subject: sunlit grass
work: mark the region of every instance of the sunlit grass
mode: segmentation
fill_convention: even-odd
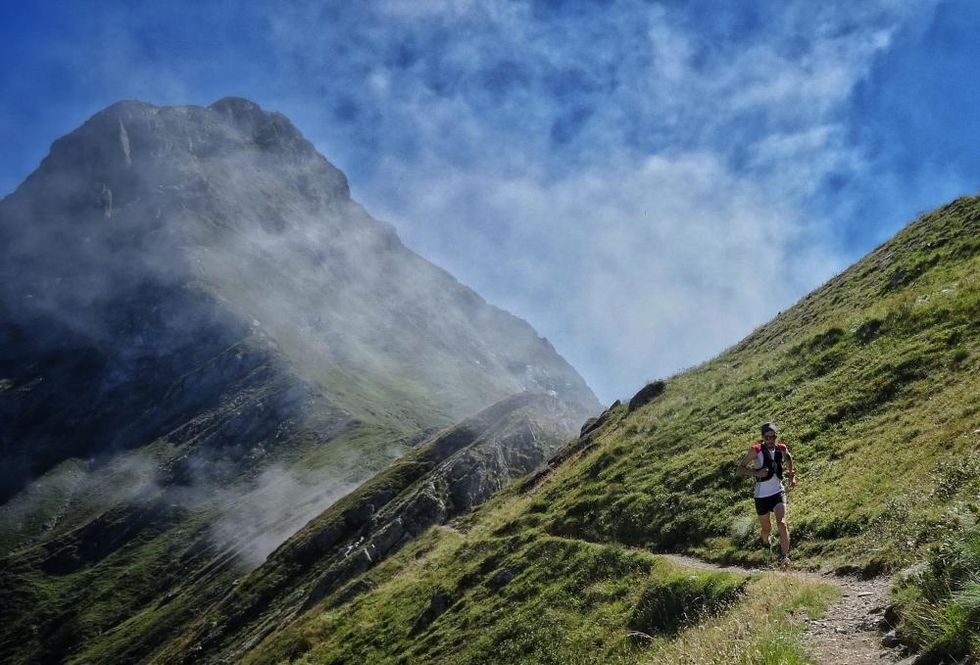
[[[654,653],[650,659],[643,661],[649,665],[808,665],[814,663],[807,641],[801,630],[800,617],[819,618],[829,603],[839,596],[839,591],[832,586],[782,575],[766,574],[749,585],[745,600],[727,614],[704,622],[686,631]]]

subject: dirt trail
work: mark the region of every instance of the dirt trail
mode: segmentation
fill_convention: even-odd
[[[716,564],[685,555],[654,553],[682,566],[698,569],[728,571],[749,574],[769,573],[795,577],[836,586],[841,590],[841,597],[827,608],[825,615],[819,620],[802,619],[814,647],[814,654],[821,665],[869,665],[902,664],[915,660],[911,658],[902,659],[905,655],[897,644],[891,647],[885,646],[881,630],[888,601],[889,582],[887,578],[862,579],[803,571],[754,568]],[[465,538],[466,534],[450,524],[442,524],[441,528]],[[637,550],[650,554],[650,550]]]
[[[834,585],[842,591],[841,598],[829,607],[824,617],[816,621],[805,620],[818,662],[824,665],[881,665],[885,663],[898,663],[904,655],[898,649],[884,647],[879,629],[888,603],[888,580],[884,578],[867,580],[797,571],[770,571],[712,564],[692,557],[676,555],[660,555],[683,566],[711,570],[726,570],[745,573],[771,572],[775,574],[793,576]]]

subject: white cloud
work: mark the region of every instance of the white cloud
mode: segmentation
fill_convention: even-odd
[[[273,465],[264,469],[248,490],[234,489],[226,490],[210,498],[210,502],[221,507],[221,515],[209,526],[209,533],[217,545],[235,552],[242,562],[253,567],[260,565],[272,551],[338,499],[352,490],[357,485],[318,474],[302,474],[279,465]]]
[[[465,85],[449,94],[434,94],[410,76],[374,102],[392,110],[419,138],[419,149],[410,155],[386,154],[371,180],[352,183],[372,212],[395,222],[409,243],[491,299],[529,320],[559,348],[607,400],[636,390],[644,380],[700,362],[733,342],[842,267],[842,259],[831,252],[832,236],[804,214],[806,200],[829,174],[859,174],[866,166],[860,150],[849,143],[838,112],[908,15],[885,3],[869,9],[829,11],[809,22],[804,5],[791,5],[770,19],[769,30],[704,55],[703,37],[658,7],[646,14],[648,40],[638,60],[620,63],[613,86],[598,103],[577,155],[549,144],[545,131],[567,101],[546,96],[535,76],[571,64],[593,73],[594,64],[614,62],[617,49],[601,39],[590,52],[557,44],[525,14],[510,12],[504,21],[516,44],[501,36],[498,24],[473,32],[432,58],[475,76],[501,52],[513,52],[530,71],[532,93],[514,92],[493,109],[482,108]],[[625,135],[629,124],[658,137],[651,148]],[[613,42],[630,38],[625,23],[614,18],[604,24],[623,31]],[[499,124],[500,115],[515,122]]]
[[[606,400],[634,391],[647,378],[704,360],[808,290],[842,264],[832,251],[833,230],[806,204],[828,176],[845,180],[869,172],[868,159],[852,141],[842,108],[901,31],[922,29],[937,0],[764,4],[753,21],[725,24],[722,15],[752,12],[753,6],[706,12],[687,5],[618,1],[598,7],[572,2],[559,12],[527,2],[448,0],[425,2],[381,0],[353,5],[308,0],[289,3],[266,15],[269,43],[261,54],[262,75],[238,65],[230,93],[246,94],[290,116],[327,157],[349,172],[354,193],[374,215],[394,221],[407,243],[489,298],[526,318],[556,344]],[[93,87],[123,80],[127,89],[163,102],[200,93],[200,85],[187,83],[187,70],[214,84],[221,68],[155,61],[141,49],[130,24],[151,25],[121,10],[99,25],[93,39],[114,48],[97,47],[86,65]],[[751,249],[758,242],[782,262],[780,275],[758,265]]]
[[[418,241],[445,251],[434,258],[483,283],[497,301],[531,319],[608,398],[639,387],[646,378],[665,375],[702,360],[730,344],[800,295],[815,278],[827,277],[840,266],[820,246],[803,243],[804,227],[792,205],[769,197],[755,182],[735,175],[715,153],[703,152],[650,157],[641,162],[607,163],[605,172],[584,174],[547,184],[525,179],[496,179],[485,173],[441,183],[406,212],[412,219],[426,220]],[[481,219],[456,228],[431,221],[453,218],[461,200],[479,198]]]

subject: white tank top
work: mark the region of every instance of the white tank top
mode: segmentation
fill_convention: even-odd
[[[772,477],[765,481],[755,483],[754,494],[754,498],[762,498],[772,496],[785,490],[781,479],[774,473]],[[761,449],[757,454],[754,469],[761,470],[764,465],[764,455]],[[770,454],[775,456],[775,449]],[[785,452],[784,454],[784,463],[785,461]]]

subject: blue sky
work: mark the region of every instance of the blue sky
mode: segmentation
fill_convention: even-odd
[[[244,3],[207,1],[66,3],[42,1],[3,6],[0,27],[0,193],[10,192],[40,162],[52,140],[119,98],[204,105],[231,94],[285,113],[350,179],[354,194],[375,216],[393,222],[407,244],[497,304],[529,320],[581,372],[603,401],[629,396],[647,381],[706,360],[801,297],[925,210],[980,186],[980,92],[974,78],[980,59],[980,15],[968,1],[643,2],[630,0],[511,2],[469,0]]]

